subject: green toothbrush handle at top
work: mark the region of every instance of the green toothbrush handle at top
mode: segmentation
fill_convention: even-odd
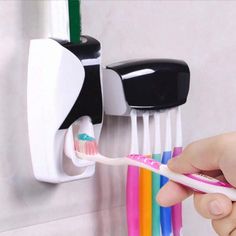
[[[75,43],[80,43],[81,31],[81,24],[80,7],[80,0],[68,0],[69,21],[70,38],[70,42]]]
[[[152,236],[160,236],[160,207],[158,204],[156,200],[156,196],[160,188],[160,175],[156,174],[157,173],[152,173]],[[152,157],[153,159],[159,161],[157,162],[161,162],[161,154],[153,154]]]

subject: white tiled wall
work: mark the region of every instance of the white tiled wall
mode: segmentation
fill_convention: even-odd
[[[27,132],[26,109],[26,76],[28,47],[30,38],[47,37],[45,28],[48,22],[44,13],[49,1],[18,0],[0,1],[0,33],[1,37],[0,48],[0,231],[3,236],[16,235],[44,236],[53,235],[119,236],[126,235],[124,185],[125,187],[125,168],[110,168],[98,165],[96,175],[90,179],[58,185],[43,184],[34,180],[31,165]],[[236,65],[236,1],[129,1],[83,0],[82,5],[82,17],[83,33],[93,36],[101,41],[103,46],[103,64],[131,58],[164,57],[183,59],[188,62],[191,72],[191,88],[188,102],[183,108],[184,140],[186,144],[193,140],[222,132],[236,130]],[[128,119],[106,118],[101,141],[101,148],[104,153],[115,155],[128,153],[129,148]],[[191,198],[184,203],[184,217],[185,235],[198,236],[207,236],[214,235],[209,222],[199,217],[193,209]]]

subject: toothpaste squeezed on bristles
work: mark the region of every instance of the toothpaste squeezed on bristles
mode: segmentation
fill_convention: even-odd
[[[95,138],[92,137],[84,133],[80,134],[78,134],[75,141],[75,150],[82,153],[89,155],[94,155],[98,153],[98,149],[97,144]]]

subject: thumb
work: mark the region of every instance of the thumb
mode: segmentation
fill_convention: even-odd
[[[220,169],[219,164],[224,148],[224,144],[226,141],[225,134],[193,142],[184,149],[182,154],[179,156],[170,160],[168,163],[168,167],[172,170],[179,173],[195,173],[200,171],[204,171],[215,170]]]
[[[231,213],[232,209],[232,204],[231,200],[222,194],[205,194],[195,193],[194,196],[194,203],[195,207],[199,214],[206,218],[211,219],[220,219],[225,217]]]
[[[221,170],[226,180],[232,185],[236,187],[236,179],[235,175],[236,163],[236,144],[236,132],[233,133],[225,134],[201,140],[194,142],[186,147],[183,152],[179,157],[171,159],[168,163],[168,167],[172,170],[178,173],[194,173],[204,171]]]

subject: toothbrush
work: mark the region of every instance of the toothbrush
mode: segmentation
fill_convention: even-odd
[[[160,207],[161,225],[162,236],[169,236],[172,234],[171,215],[171,207]],[[161,164],[167,164],[168,160],[171,159],[171,154],[172,156],[171,149],[172,149],[171,144],[171,125],[170,114],[170,110],[168,110],[166,120],[166,132],[165,149],[163,153]],[[165,185],[168,181],[168,178],[164,177],[166,176],[161,176],[160,183],[161,181],[161,187]]]
[[[157,202],[156,200],[156,196],[160,188],[160,175],[155,174],[157,173],[152,173],[152,235],[155,236],[160,236],[160,207]],[[157,112],[155,112],[154,115],[154,130],[155,134],[154,141],[154,152],[152,155],[152,157],[153,159],[158,161],[159,163],[161,160],[161,144],[160,125],[160,114]]]
[[[140,188],[140,236],[151,236],[152,230],[152,224],[151,226],[152,218],[151,220],[152,214],[152,205],[151,201],[152,197],[152,182],[151,184],[152,178],[151,180],[152,175],[150,171],[146,169],[140,169],[140,176],[139,180]],[[144,130],[143,137],[143,153],[146,157],[147,159],[151,160],[150,144],[149,123],[149,113],[150,112],[146,111],[142,113],[143,121],[143,126]]]
[[[181,236],[182,234],[182,205],[180,202],[172,207],[172,216],[173,234],[175,236]],[[176,110],[176,143],[174,148],[172,157],[174,158],[175,157],[182,153],[182,132],[181,115],[181,111],[180,107],[177,107]]]
[[[126,195],[126,204],[127,204],[126,208],[127,212],[128,234],[130,236],[139,236],[139,168],[134,166],[128,166],[127,176]],[[138,142],[137,121],[137,115],[136,110],[131,110],[131,149],[130,153],[132,154],[136,154],[139,152],[138,147]]]
[[[77,149],[75,151],[77,157],[83,159],[88,160],[107,165],[113,166],[130,165],[146,169],[158,174],[166,177],[175,182],[183,185],[190,188],[195,191],[203,193],[220,193],[225,195],[233,201],[236,201],[236,189],[228,183],[213,178],[209,176],[203,175],[201,173],[189,174],[182,174],[176,173],[170,170],[166,165],[159,162],[150,158],[148,158],[142,155],[129,155],[125,157],[110,158],[98,153],[98,151],[95,139],[85,134],[81,134],[77,136],[77,140],[75,141]]]
[[[69,20],[70,39],[71,42],[76,43],[80,43],[81,31],[81,23],[80,6],[80,1],[78,0],[68,0],[68,4]]]
[[[75,140],[75,152],[77,157],[80,158],[104,164],[113,166],[128,165],[144,168],[160,175],[164,176],[177,183],[181,184],[194,190],[195,191],[205,193],[220,193],[225,195],[233,201],[236,201],[236,189],[228,183],[213,178],[200,173],[190,174],[182,174],[176,173],[170,170],[166,165],[159,162],[150,158],[148,158],[142,155],[129,155],[125,157],[121,157],[113,158],[107,157],[99,153],[97,146],[96,139],[90,136],[86,132],[79,135],[78,134]]]

